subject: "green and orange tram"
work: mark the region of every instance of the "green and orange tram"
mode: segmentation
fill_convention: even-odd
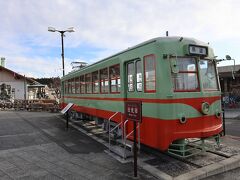
[[[173,142],[180,142],[188,138],[205,138],[217,135],[222,131],[222,126],[221,95],[219,81],[216,66],[217,61],[212,48],[208,44],[192,38],[178,37],[159,37],[147,41],[130,48],[90,65],[69,73],[61,79],[62,87],[62,103],[63,107],[70,103],[74,103],[73,109],[78,113],[82,115],[87,115],[98,119],[97,123],[107,123],[109,118],[117,112],[121,112],[113,117],[112,121],[116,123],[127,120],[124,117],[124,103],[127,101],[142,101],[142,122],[140,126],[140,142],[145,145],[163,151],[167,150]],[[132,125],[130,122],[127,126],[126,131],[132,131]]]

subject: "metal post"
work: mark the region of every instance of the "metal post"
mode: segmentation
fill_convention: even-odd
[[[26,102],[26,76],[24,74],[24,99]]]
[[[224,93],[222,93],[222,111],[223,117],[222,115],[223,127],[223,135],[225,136],[226,135],[225,126],[225,106],[224,97]]]
[[[136,138],[137,140],[136,133],[136,121],[134,121],[134,177],[137,177],[137,145]]]
[[[24,74],[24,109],[26,109],[26,99],[27,93],[26,90],[27,92],[26,81],[26,76]]]
[[[68,130],[69,118],[69,109],[66,113],[66,130]]]
[[[64,62],[64,44],[63,39],[64,35],[64,31],[60,31],[61,35],[61,40],[62,48],[62,52],[61,57],[62,55],[62,61],[63,73],[63,77],[65,75],[65,71]]]

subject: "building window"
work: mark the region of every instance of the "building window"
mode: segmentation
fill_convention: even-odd
[[[101,82],[100,88],[100,92],[103,93],[108,93],[109,84],[108,75],[108,68],[106,68],[101,70],[100,71],[100,84]]]
[[[87,74],[86,73],[85,78],[86,92],[86,93],[90,94],[88,93],[92,93],[92,82],[91,73]]]
[[[144,71],[145,87],[144,85],[145,92],[156,92],[156,68],[155,55],[148,55],[144,57]]]
[[[84,75],[83,75],[81,76],[80,77],[80,93],[83,94],[85,93],[85,86]]]
[[[120,83],[120,66],[119,64],[117,65],[112,66],[109,68],[110,80],[110,92],[113,93],[119,93],[120,91],[121,84]]]
[[[79,81],[79,77],[75,78],[75,93],[78,94],[80,93],[80,88]]]
[[[99,82],[98,71],[96,71],[92,73],[92,81],[93,93],[99,93]]]

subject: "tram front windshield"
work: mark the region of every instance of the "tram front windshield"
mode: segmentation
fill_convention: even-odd
[[[218,87],[217,79],[216,70],[215,62],[211,60],[202,59],[199,61],[200,67],[200,73],[202,84],[203,90],[216,90],[220,89]]]
[[[196,58],[192,57],[178,57],[177,59],[176,57],[177,63],[178,69],[179,69],[178,73],[172,73],[172,79],[174,87],[174,91],[176,92],[191,91],[200,91],[199,82],[200,81],[202,85],[202,90],[207,91],[216,91],[220,88],[218,88],[218,83],[216,73],[216,69],[215,62],[211,60],[204,59],[200,59],[199,61]],[[199,67],[197,64],[199,63]]]

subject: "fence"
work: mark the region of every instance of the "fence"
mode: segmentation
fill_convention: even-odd
[[[60,110],[59,105],[55,100],[14,100],[14,102],[9,101],[5,100],[0,100],[0,109],[7,110],[5,109],[14,110],[20,110],[37,111],[44,111],[57,112]]]
[[[240,108],[240,89],[234,89],[230,92],[223,92],[223,100],[225,108]]]

